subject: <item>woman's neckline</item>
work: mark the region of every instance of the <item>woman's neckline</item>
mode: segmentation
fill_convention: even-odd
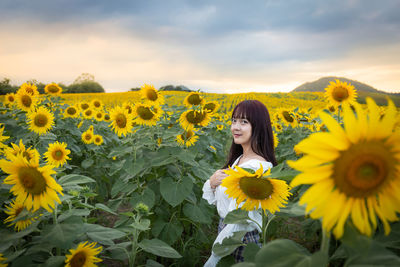
[[[239,165],[240,159],[242,158],[243,154],[242,154],[237,158],[235,166],[241,166],[242,165],[250,161],[257,160],[255,161],[266,162],[268,163],[268,160],[267,162],[264,158],[264,160],[256,159],[257,158],[250,159],[244,162],[243,162]]]

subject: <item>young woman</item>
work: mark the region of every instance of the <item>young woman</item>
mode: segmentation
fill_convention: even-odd
[[[234,199],[229,198],[225,192],[226,188],[221,186],[222,180],[227,176],[224,171],[229,167],[239,166],[242,168],[249,168],[255,170],[260,169],[260,163],[265,171],[277,164],[274,153],[273,135],[269,113],[265,105],[256,100],[246,100],[237,104],[232,113],[232,118],[231,131],[233,139],[229,154],[226,162],[222,169],[216,171],[205,183],[203,187],[203,198],[207,200],[209,204],[216,205],[220,220],[218,228],[218,235],[214,243],[220,243],[227,237],[232,236],[234,232],[241,231],[248,231],[243,240],[244,243],[253,242],[259,244],[259,234],[262,230],[253,222],[247,225],[231,224],[225,225],[223,222],[224,217],[231,211],[236,209],[236,203]],[[262,225],[262,217],[258,210],[249,211],[249,217]],[[209,267],[215,266],[221,258],[213,253],[204,266]],[[233,252],[236,262],[243,261],[243,253],[244,247],[239,247]]]

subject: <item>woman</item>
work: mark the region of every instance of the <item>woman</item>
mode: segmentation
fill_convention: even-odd
[[[274,153],[273,135],[272,130],[269,113],[265,105],[256,100],[246,100],[237,104],[232,113],[232,119],[231,130],[233,139],[229,154],[226,163],[221,169],[216,171],[205,183],[203,187],[203,198],[207,200],[209,204],[216,205],[220,220],[218,231],[218,235],[214,243],[221,243],[224,238],[231,236],[234,232],[241,231],[248,231],[242,241],[246,243],[253,242],[259,244],[259,233],[261,230],[256,223],[251,222],[247,225],[231,224],[225,225],[222,220],[228,213],[236,208],[236,203],[234,199],[229,198],[225,192],[226,188],[221,186],[222,180],[227,176],[224,171],[229,167],[239,166],[242,168],[249,168],[255,170],[259,169],[261,164],[264,172],[277,164]],[[249,217],[262,225],[262,217],[258,210],[249,211]],[[204,266],[208,267],[215,266],[221,258],[213,253]],[[236,262],[243,261],[243,253],[244,247],[239,247],[233,252]]]

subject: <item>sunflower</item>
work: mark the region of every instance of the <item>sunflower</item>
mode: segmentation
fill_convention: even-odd
[[[32,96],[38,96],[39,94],[38,90],[36,85],[29,83],[23,83],[19,89],[18,88],[17,94],[24,94],[24,93],[28,94]]]
[[[94,136],[92,131],[88,130],[84,132],[83,132],[81,136],[82,141],[87,144],[93,143]]]
[[[393,102],[389,100],[388,109],[384,117],[380,118],[379,109],[371,98],[367,98],[368,113],[363,110],[359,104],[354,104],[356,116],[347,103],[343,107],[344,128],[325,112],[319,115],[329,131],[314,133],[296,145],[296,149],[306,155],[297,161],[287,161],[291,167],[302,172],[292,180],[291,185],[309,184],[313,185],[300,197],[300,204],[306,204],[306,210],[312,218],[322,218],[322,227],[328,231],[334,228],[333,232],[338,239],[342,236],[345,222],[350,215],[354,226],[363,234],[371,235],[377,225],[377,216],[382,220],[386,235],[390,232],[389,222],[398,220],[396,213],[400,211],[400,133],[393,131],[395,123],[396,109]]]
[[[6,140],[9,139],[9,136],[3,136],[4,130],[4,125],[0,123],[0,149],[3,149],[8,147],[4,144],[2,143]]]
[[[90,106],[90,104],[88,102],[84,101],[83,101],[79,103],[79,108],[83,111],[89,108]]]
[[[21,138],[19,144],[19,145],[12,143],[11,144],[12,147],[7,147],[5,150],[5,155],[7,159],[11,160],[12,156],[16,157],[19,153],[20,154],[29,161],[32,161],[37,162],[40,160],[40,156],[39,152],[35,149],[31,148],[32,147],[26,148]]]
[[[201,93],[195,92],[191,92],[185,97],[184,101],[184,105],[188,107],[199,105],[203,105],[205,101],[204,102],[204,98],[199,94]]]
[[[177,136],[176,141],[177,139],[178,144],[182,145],[186,145],[186,147],[188,147],[194,145],[195,141],[196,143],[199,137],[194,133],[193,129],[188,129],[184,131],[185,132]]]
[[[54,117],[52,113],[48,110],[45,107],[41,106],[36,111],[28,113],[27,117],[28,117],[27,123],[29,124],[29,130],[35,132],[40,135],[47,133],[53,126],[54,124]]]
[[[291,195],[289,186],[287,185],[285,181],[281,180],[263,177],[270,174],[270,169],[264,173],[260,162],[260,168],[253,174],[237,166],[233,169],[229,167],[229,170],[225,170],[225,172],[228,176],[223,179],[221,186],[226,187],[226,194],[230,197],[236,199],[236,206],[239,207],[243,201],[244,202],[240,208],[249,211],[260,208],[260,207],[265,211],[267,210],[273,214],[286,204],[289,196]]]
[[[79,111],[77,107],[73,105],[68,107],[67,107],[64,112],[64,117],[66,118],[70,117],[68,118],[75,118],[79,117]]]
[[[16,100],[15,95],[14,93],[9,93],[5,95],[5,104],[10,106],[14,104]]]
[[[83,112],[82,112],[85,119],[89,119],[93,118],[94,114],[94,112],[91,108],[87,108],[89,109],[83,110]]]
[[[14,225],[14,229],[19,232],[25,229],[35,221],[39,218],[36,216],[26,216],[26,218],[22,218],[17,220],[16,219],[21,212],[25,209],[25,206],[20,202],[16,202],[14,199],[10,204],[10,206],[5,206],[6,210],[4,212],[10,216],[3,221],[10,224],[8,225],[10,226]]]
[[[297,121],[295,115],[289,110],[284,108],[280,108],[277,112],[277,115],[280,121],[287,126],[291,125],[292,127],[296,127],[297,125]]]
[[[2,256],[4,255],[1,253],[0,253],[0,267],[6,267],[9,265],[6,263],[2,263],[8,259]]]
[[[122,135],[127,135],[127,134],[132,132],[133,122],[132,116],[128,113],[128,110],[118,106],[116,107],[110,111],[111,124],[109,125],[116,133],[119,137]]]
[[[96,111],[94,114],[94,118],[98,121],[102,121],[104,117],[104,113],[101,111]]]
[[[93,141],[95,145],[99,146],[103,144],[103,137],[100,135],[94,135]]]
[[[279,143],[279,139],[277,133],[275,132],[273,132],[274,147],[275,149],[277,147]]]
[[[336,106],[341,104],[342,103],[348,103],[352,104],[355,103],[355,100],[357,96],[357,93],[353,86],[349,83],[339,81],[337,78],[335,82],[331,81],[329,85],[325,88],[325,96],[328,100],[331,105],[335,105]]]
[[[130,101],[125,101],[124,103],[123,101],[122,108],[123,108],[127,110],[128,112],[128,114],[132,114],[133,110],[133,106],[132,103],[128,102]]]
[[[110,115],[107,113],[105,113],[103,118],[105,122],[109,122],[111,119]]]
[[[142,96],[142,99],[144,99],[151,105],[160,105],[164,104],[164,97],[157,91],[153,85],[150,85],[144,84],[144,86],[142,86],[140,92]]]
[[[155,126],[159,118],[161,109],[157,106],[151,106],[147,104],[142,104],[138,103],[134,106],[133,111],[133,115],[135,118],[135,123],[142,125]]]
[[[208,113],[205,111],[188,110],[184,112],[180,116],[179,120],[182,127],[182,128],[186,129],[190,127],[191,128],[195,126],[207,126],[210,121],[210,117]]]
[[[45,93],[47,93],[53,95],[60,95],[62,92],[62,88],[56,83],[49,83],[51,84],[47,84],[44,89]]]
[[[217,101],[211,101],[206,103],[205,103],[203,107],[203,109],[207,111],[207,112],[211,114],[215,114],[217,110],[218,110],[220,105],[219,104]]]
[[[55,173],[52,166],[47,165],[39,168],[39,162],[31,161],[28,162],[20,153],[16,157],[12,156],[10,161],[4,160],[0,160],[0,167],[5,173],[10,174],[4,180],[5,184],[13,185],[10,190],[16,197],[16,202],[23,203],[27,210],[31,210],[35,211],[42,207],[46,209],[47,211],[52,212],[50,207],[54,208],[54,201],[61,203],[59,198],[57,192],[62,195],[62,187],[50,176]]]
[[[94,109],[102,109],[104,105],[102,101],[99,99],[96,98],[94,99],[90,102],[90,106]]]
[[[71,254],[67,255],[66,254],[65,267],[90,267],[97,266],[95,263],[103,261],[95,256],[97,255],[101,252],[102,248],[101,246],[96,248],[95,247],[97,243],[96,242],[90,243],[87,241],[83,243],[79,243],[79,244],[76,249],[71,249],[69,250]]]
[[[217,129],[220,131],[224,129],[224,125],[220,124],[218,126],[217,124]]]
[[[71,159],[67,156],[72,152],[68,149],[66,149],[67,145],[65,142],[59,143],[57,140],[55,143],[49,144],[47,152],[44,153],[44,155],[48,164],[53,165],[56,167],[60,167],[65,164],[67,160]]]
[[[37,95],[32,95],[24,91],[20,91],[15,95],[17,106],[20,109],[24,111],[28,111],[34,110],[34,109],[38,103],[38,100]]]

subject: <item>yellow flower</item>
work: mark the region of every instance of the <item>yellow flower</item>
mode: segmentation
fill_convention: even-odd
[[[187,110],[181,114],[179,121],[183,129],[193,128],[195,126],[207,126],[210,121],[210,117],[208,113],[205,111]]]
[[[94,135],[94,137],[93,141],[95,145],[100,146],[102,143],[103,145],[103,137],[100,135]]]
[[[89,119],[93,118],[94,114],[93,110],[90,108],[87,109],[83,111],[83,115],[85,119]]]
[[[19,89],[18,88],[17,94],[24,94],[24,93],[28,94],[32,96],[38,96],[39,94],[38,89],[37,91],[37,86],[33,84],[29,83],[23,83]]]
[[[15,157],[11,155],[11,161],[0,160],[0,167],[5,173],[10,174],[4,180],[5,184],[13,185],[10,190],[16,197],[16,202],[22,202],[27,209],[35,211],[42,207],[51,212],[55,205],[54,201],[61,203],[59,198],[57,192],[62,195],[62,187],[50,176],[55,173],[52,166],[47,165],[39,168],[39,162],[30,161],[28,162],[20,153]]]
[[[109,122],[111,119],[110,115],[107,113],[105,113],[104,116],[104,118],[103,118],[105,122]]]
[[[99,99],[96,98],[92,100],[90,104],[93,109],[102,109],[104,105],[102,101]]]
[[[65,164],[67,160],[71,159],[67,156],[72,152],[68,149],[66,149],[67,145],[65,142],[59,143],[57,140],[55,143],[49,144],[47,152],[44,153],[44,155],[47,159],[47,163],[56,167],[60,167]]]
[[[67,118],[67,117],[71,118],[75,118],[79,117],[79,111],[77,107],[73,105],[74,106],[70,106],[65,109],[64,113],[64,117]]]
[[[187,147],[194,145],[195,141],[196,143],[199,137],[196,135],[195,134],[192,129],[188,129],[184,131],[185,132],[177,136],[176,141],[177,139],[178,144],[183,145],[184,145]]]
[[[144,84],[144,86],[142,86],[140,92],[142,95],[142,99],[144,99],[151,105],[160,105],[164,104],[164,97],[155,89],[153,85],[150,85]]]
[[[16,99],[15,98],[15,94],[13,93],[9,93],[5,95],[5,104],[11,106],[11,105],[15,104]]]
[[[217,129],[221,131],[222,130],[224,129],[224,125],[220,125],[222,124],[218,125],[217,124]]]
[[[127,135],[127,134],[132,132],[133,122],[132,116],[128,113],[128,110],[118,106],[116,107],[110,111],[111,124],[109,126],[116,132],[119,137],[123,135]]]
[[[66,258],[65,263],[66,263],[65,267],[92,267],[97,266],[95,263],[103,261],[101,259],[96,257],[96,255],[97,255],[101,252],[102,248],[101,246],[96,248],[95,247],[97,243],[96,242],[90,243],[87,242],[87,241],[83,243],[79,243],[78,247],[75,249],[70,249],[70,254],[65,256],[67,257]]]
[[[94,118],[98,121],[102,121],[104,116],[103,112],[101,111],[96,111],[94,115]]]
[[[351,104],[355,103],[355,98],[357,97],[357,93],[354,88],[350,83],[348,84],[345,82],[341,82],[340,80],[336,80],[336,82],[331,81],[329,85],[325,89],[325,95],[331,105],[335,105],[336,106],[342,103],[347,103]]]
[[[279,143],[279,140],[276,132],[273,132],[274,146],[275,149],[278,145]]]
[[[62,92],[62,88],[56,83],[49,83],[51,84],[47,84],[44,89],[45,93],[47,93],[53,95],[60,95]]]
[[[300,197],[300,204],[306,204],[306,210],[313,219],[322,218],[322,227],[328,231],[332,229],[337,238],[342,237],[345,222],[349,216],[354,225],[362,234],[371,235],[377,225],[377,216],[382,220],[386,235],[390,232],[389,222],[398,220],[396,213],[400,211],[400,133],[393,131],[395,123],[396,109],[393,102],[389,100],[388,110],[382,119],[380,116],[379,109],[371,98],[367,98],[369,113],[365,112],[359,104],[354,104],[356,115],[346,103],[343,112],[344,128],[325,112],[319,115],[330,132],[324,132],[314,133],[295,146],[297,150],[305,154],[299,161],[288,161],[289,166],[302,172],[293,179],[291,185],[309,184],[313,185]]]
[[[2,263],[8,259],[2,256],[4,255],[1,253],[0,253],[0,267],[6,267],[9,265],[6,263]]]
[[[34,110],[38,102],[38,100],[37,95],[32,95],[24,91],[21,91],[15,95],[17,106],[20,109],[24,111],[29,111]]]
[[[159,111],[161,110],[159,107],[155,106],[149,106],[151,105],[137,103],[134,107],[133,110],[133,115],[135,118],[135,123],[139,124],[140,125],[145,125],[152,126],[156,125],[160,115]]]
[[[132,114],[133,110],[133,106],[129,101],[125,101],[122,105],[122,108],[126,109],[127,111],[128,109],[128,114]]]
[[[30,214],[28,214],[25,219],[25,217],[17,220],[16,219],[21,212],[25,209],[23,203],[13,200],[10,204],[10,206],[5,206],[6,208],[5,213],[9,215],[4,221],[5,223],[9,223],[9,227],[10,226],[14,225],[14,229],[19,232],[25,229],[35,221],[36,221],[38,217],[37,216],[33,216]]]
[[[48,110],[45,107],[41,106],[36,111],[28,113],[27,117],[28,117],[29,130],[35,132],[40,135],[47,133],[52,127],[54,124],[54,117],[52,113]]]
[[[280,108],[277,112],[277,115],[282,122],[286,125],[291,125],[293,128],[297,126],[297,122],[296,118],[290,110],[284,108]]]
[[[38,151],[37,150],[30,147],[25,149],[25,145],[23,143],[22,139],[20,139],[19,145],[12,143],[11,144],[12,147],[7,147],[5,151],[5,155],[7,159],[11,160],[12,156],[16,157],[19,153],[20,154],[29,161],[31,161],[38,162],[40,159],[40,155]]]
[[[93,132],[89,130],[84,132],[83,132],[81,136],[82,141],[87,144],[93,143],[94,139]]]
[[[289,186],[287,185],[285,181],[281,180],[263,177],[270,174],[270,169],[264,173],[260,162],[260,168],[253,174],[237,166],[234,169],[224,170],[228,177],[224,178],[221,185],[222,186],[227,188],[225,192],[228,196],[236,199],[236,206],[243,205],[239,208],[249,211],[260,208],[260,207],[265,211],[267,210],[273,214],[286,204],[289,196],[291,195]]]
[[[195,105],[200,105],[204,104],[204,100],[200,93],[196,92],[191,92],[185,97],[184,101],[184,105],[190,108],[191,106]]]
[[[220,105],[219,105],[217,101],[212,101],[205,103],[203,107],[203,109],[207,111],[207,112],[211,114],[215,114],[219,108]]]
[[[88,102],[84,101],[83,101],[79,103],[79,108],[83,111],[89,108],[90,106]]]
[[[1,122],[0,124],[0,150],[3,149],[7,148],[8,147],[4,144],[2,143],[6,140],[9,139],[9,136],[3,136],[4,130],[4,126]],[[0,153],[1,155],[1,150]]]

